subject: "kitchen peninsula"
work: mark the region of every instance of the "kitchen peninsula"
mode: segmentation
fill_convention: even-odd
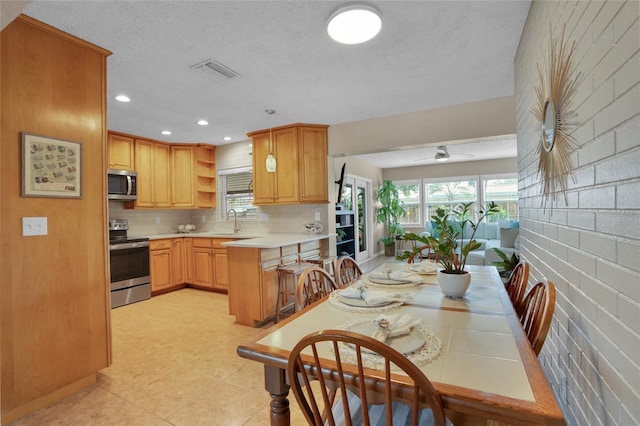
[[[267,321],[275,315],[276,302],[278,290],[278,266],[291,264],[329,254],[329,235],[291,234],[269,234],[263,237],[238,240],[224,244],[228,253],[229,281],[229,314],[236,316],[236,323],[249,326],[258,326]],[[289,288],[287,293],[293,293],[293,288]],[[293,287],[293,282],[288,284]],[[290,301],[285,299],[284,303]]]

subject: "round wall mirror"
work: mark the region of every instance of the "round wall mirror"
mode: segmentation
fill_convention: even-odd
[[[547,99],[544,106],[544,110],[542,126],[542,134],[543,132],[542,142],[544,149],[548,152],[552,150],[554,143],[555,139],[556,127],[556,113],[555,108],[553,102],[549,99]]]

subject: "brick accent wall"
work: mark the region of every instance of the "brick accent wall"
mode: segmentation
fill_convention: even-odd
[[[522,256],[531,264],[530,285],[545,276],[557,285],[557,299],[553,323],[539,359],[570,425],[631,425],[640,423],[640,83],[639,1],[533,1],[516,58],[516,86],[521,245]],[[567,203],[561,195],[551,209],[543,209],[536,151],[539,138],[539,125],[530,111],[536,104],[534,88],[538,83],[536,65],[540,60],[540,49],[547,50],[550,27],[555,37],[560,36],[564,24],[568,43],[576,41],[575,66],[584,76],[574,100],[579,126],[574,132],[579,148],[571,154],[575,182],[568,180]]]

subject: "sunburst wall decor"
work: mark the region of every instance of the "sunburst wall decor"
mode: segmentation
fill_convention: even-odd
[[[538,173],[542,180],[542,204],[545,209],[548,201],[555,202],[558,192],[562,192],[566,202],[567,177],[571,176],[572,168],[569,155],[578,146],[571,134],[577,125],[575,120],[577,116],[571,105],[580,77],[580,73],[573,76],[572,64],[575,47],[575,40],[567,52],[564,40],[564,28],[560,40],[553,38],[550,28],[548,52],[543,52],[541,47],[541,63],[537,64],[539,79],[539,85],[535,87],[537,98],[537,106],[531,111],[541,125],[540,138],[536,152],[539,157]]]

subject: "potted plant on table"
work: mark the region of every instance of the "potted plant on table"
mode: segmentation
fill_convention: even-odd
[[[391,180],[384,180],[378,189],[376,200],[380,205],[376,210],[376,220],[378,224],[384,224],[385,228],[385,236],[379,240],[385,245],[385,256],[393,256],[395,253],[395,248],[396,236],[403,234],[403,230],[402,225],[397,221],[406,215],[406,210],[403,202],[399,197],[397,188]]]
[[[423,243],[421,247],[415,247],[410,251],[406,251],[398,258],[411,260],[426,249],[435,256],[436,260],[442,267],[438,272],[438,282],[443,293],[450,297],[462,297],[466,292],[470,283],[471,276],[465,269],[468,254],[472,251],[480,248],[481,244],[474,239],[478,226],[487,216],[497,213],[500,208],[493,202],[489,202],[485,207],[481,207],[476,211],[472,210],[473,202],[460,204],[450,211],[441,207],[436,210],[436,214],[432,216],[434,226],[432,235],[420,235],[409,233],[404,235],[405,240],[413,240]],[[465,241],[465,230],[472,230],[469,238]]]

